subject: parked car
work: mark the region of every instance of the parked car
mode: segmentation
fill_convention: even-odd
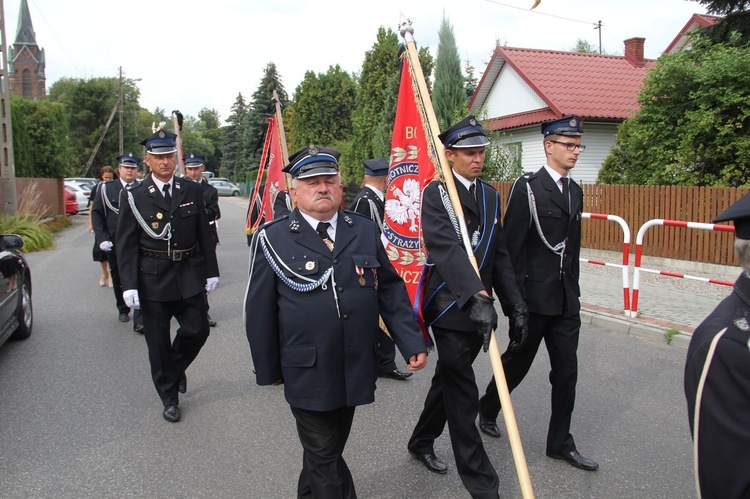
[[[75,192],[69,188],[65,186],[65,205],[66,215],[73,215],[77,214],[78,210],[78,204]]]
[[[82,187],[86,190],[91,191],[95,186],[98,182],[98,179],[94,178],[64,178],[65,182],[74,182]]]
[[[236,185],[230,182],[223,180],[210,180],[209,183],[217,189],[219,196],[240,196],[240,188]]]
[[[75,193],[79,212],[87,210],[88,208],[91,189],[83,187],[74,181],[65,181],[65,187],[69,189]]]
[[[33,313],[31,295],[31,275],[29,266],[20,251],[23,245],[23,240],[20,236],[13,234],[0,235],[0,346],[9,339],[25,339],[31,335],[33,323]]]

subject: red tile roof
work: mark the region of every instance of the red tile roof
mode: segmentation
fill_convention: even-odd
[[[504,47],[498,45],[481,79],[469,107],[474,111],[483,105],[502,68],[508,63],[548,106],[547,110],[537,110],[500,118],[502,130],[542,121],[539,115],[561,116],[575,113],[585,120],[606,120],[621,121],[630,116],[638,108],[637,96],[649,68],[654,67],[654,60],[646,59],[644,67],[636,67],[623,57],[594,54]]]

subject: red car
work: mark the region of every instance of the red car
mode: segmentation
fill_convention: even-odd
[[[78,210],[78,205],[75,193],[67,188],[65,188],[65,207],[66,215],[73,215],[77,214]]]

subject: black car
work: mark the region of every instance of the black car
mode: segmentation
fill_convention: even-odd
[[[32,331],[33,317],[31,295],[31,274],[28,264],[19,250],[23,245],[23,241],[20,236],[12,234],[0,235],[0,346],[8,339],[24,339],[29,337]]]

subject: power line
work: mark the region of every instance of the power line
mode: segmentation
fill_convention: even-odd
[[[593,23],[589,21],[583,21],[581,20],[568,18],[551,14],[545,13],[535,10],[532,11],[528,9],[492,0],[485,0],[486,2],[514,9],[519,10],[537,15],[541,15],[564,20],[580,23],[592,25],[597,25],[597,23]]]

